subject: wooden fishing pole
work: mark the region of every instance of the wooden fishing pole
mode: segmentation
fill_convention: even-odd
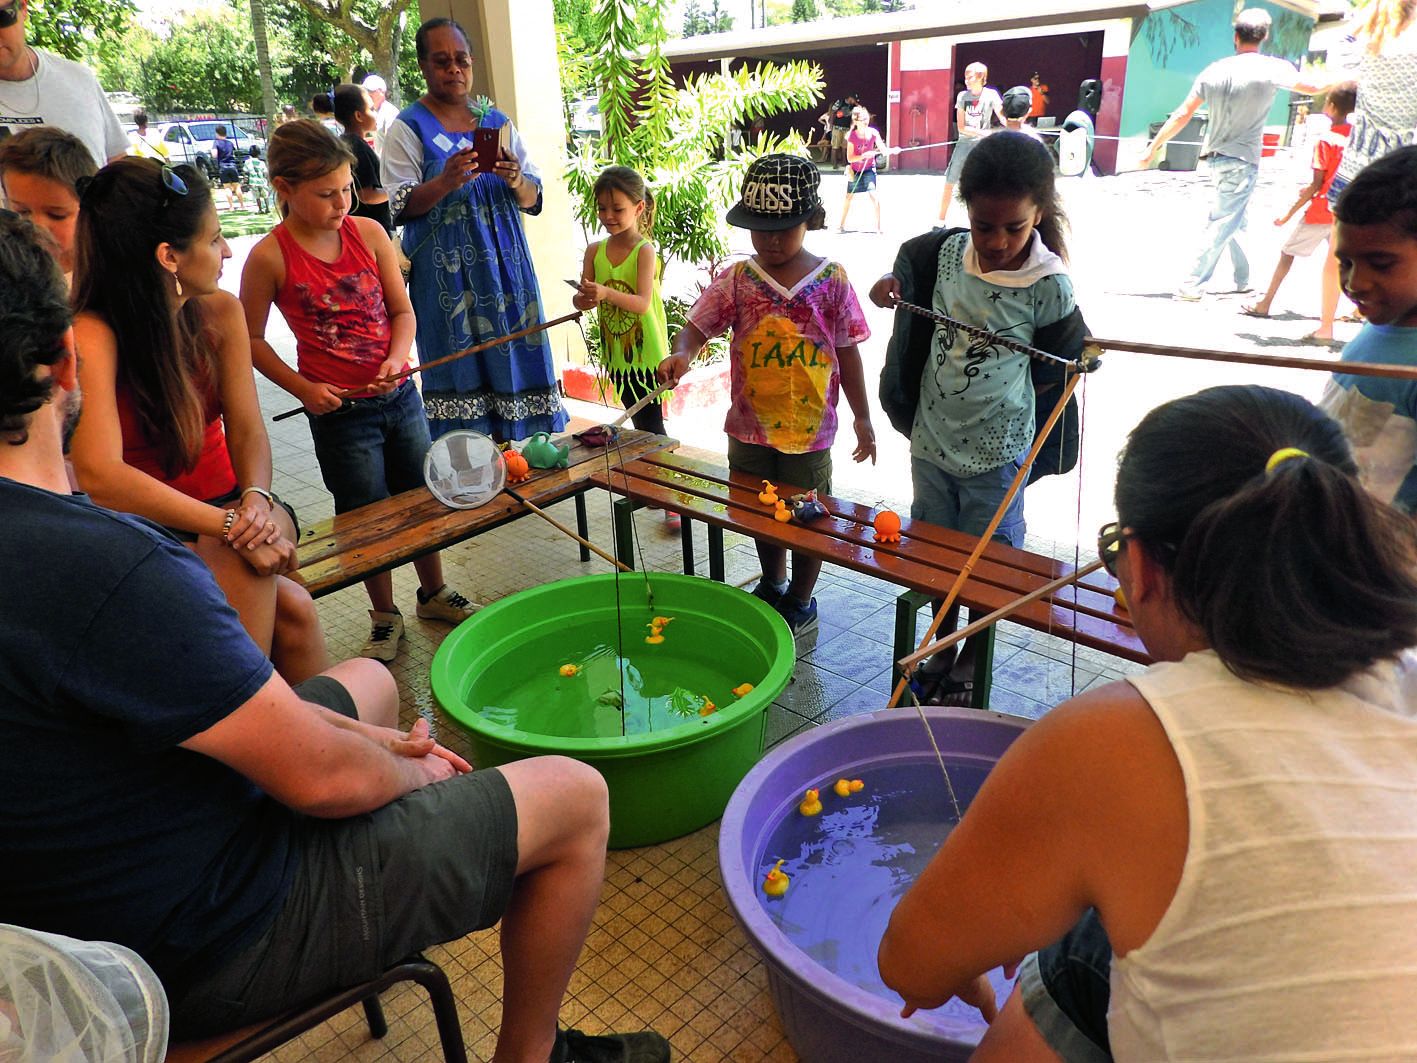
[[[1074,372],[1069,375],[1057,404],[1043,426],[1037,433],[1032,446],[1016,473],[1003,499],[954,580],[921,643],[922,647],[934,640],[939,628],[973,571],[974,566],[983,554],[1014,498],[1027,480],[1031,467],[1053,428],[1064,413],[1067,403],[1084,374]],[[892,694],[887,707],[894,708],[909,684],[909,673],[903,673]]]
[[[556,326],[582,317],[582,312],[577,310],[552,320],[485,341],[427,363],[409,368],[390,378],[390,383],[399,383],[411,376],[502,344],[542,332]],[[301,406],[273,416],[272,421],[281,421],[306,411]],[[368,391],[366,387],[346,389],[340,393],[341,400]]]
[[[1298,357],[1255,354],[1208,349],[1154,344],[1137,341],[1117,340],[1089,337],[1084,342],[1089,347],[1113,351],[1156,355],[1166,357],[1245,364],[1275,368],[1291,368],[1407,380],[1417,380],[1417,367],[1360,362],[1346,362],[1334,359],[1309,359]]]
[[[913,653],[897,661],[903,673],[907,674],[929,657],[988,628],[999,621],[1007,618],[1027,605],[1076,582],[1103,567],[1103,561],[1097,560],[1081,568],[1048,582],[1025,595],[985,616],[933,642],[923,645]]]
[[[634,572],[631,568],[606,552],[595,544],[559,522],[552,516],[509,486],[502,488],[508,495],[560,531],[609,562],[622,572]]]

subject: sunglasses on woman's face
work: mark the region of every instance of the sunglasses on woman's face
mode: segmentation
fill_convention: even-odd
[[[9,4],[4,6],[0,6],[0,29],[12,27],[18,22],[20,14],[20,0],[12,0]]]
[[[1116,568],[1123,543],[1134,534],[1130,529],[1121,528],[1118,522],[1113,521],[1104,525],[1099,529],[1097,539],[1097,553],[1107,572],[1115,578],[1117,574]]]

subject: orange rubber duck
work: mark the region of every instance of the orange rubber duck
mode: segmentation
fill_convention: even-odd
[[[698,714],[705,717],[716,711],[717,707],[706,695]]]
[[[563,677],[575,677],[579,672],[579,666],[573,663],[567,663],[559,667],[559,674]]]
[[[814,816],[820,814],[823,809],[818,789],[808,789],[799,805],[799,812],[805,816]]]
[[[732,693],[739,698],[744,697],[754,689],[754,685],[750,683],[744,683],[732,689]]]
[[[780,859],[768,873],[763,883],[764,893],[772,897],[779,897],[784,895],[790,884],[790,878],[780,870],[784,860]]]
[[[776,508],[774,514],[774,519],[779,522],[790,522],[792,519],[792,512],[783,500],[778,499],[776,503]]]
[[[763,489],[758,496],[760,502],[766,505],[772,506],[777,504],[779,500],[776,491],[776,487],[769,480],[763,479]]]
[[[845,798],[849,796],[851,792],[851,784],[849,780],[845,778],[839,778],[833,786],[833,791],[840,797]]]
[[[874,541],[879,542],[901,542],[901,521],[899,515],[889,510],[882,510],[875,518],[873,524],[875,530]]]

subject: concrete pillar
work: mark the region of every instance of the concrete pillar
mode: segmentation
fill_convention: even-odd
[[[523,218],[543,300],[543,316],[548,319],[570,312],[572,291],[563,279],[579,277],[584,244],[583,234],[574,219],[563,174],[567,163],[565,118],[560,88],[551,0],[420,0],[423,18],[452,16],[468,32],[474,60],[472,94],[489,96],[497,107],[512,118],[542,176],[544,196],[542,214]],[[584,361],[584,342],[575,324],[552,329],[551,344],[559,363]]]

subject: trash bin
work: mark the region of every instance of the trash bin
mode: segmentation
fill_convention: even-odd
[[[1183,128],[1165,145],[1165,155],[1159,167],[1163,170],[1174,171],[1193,171],[1197,169],[1208,116],[1204,114],[1197,114],[1192,116]],[[1153,139],[1164,123],[1159,122],[1151,124],[1149,136]]]

